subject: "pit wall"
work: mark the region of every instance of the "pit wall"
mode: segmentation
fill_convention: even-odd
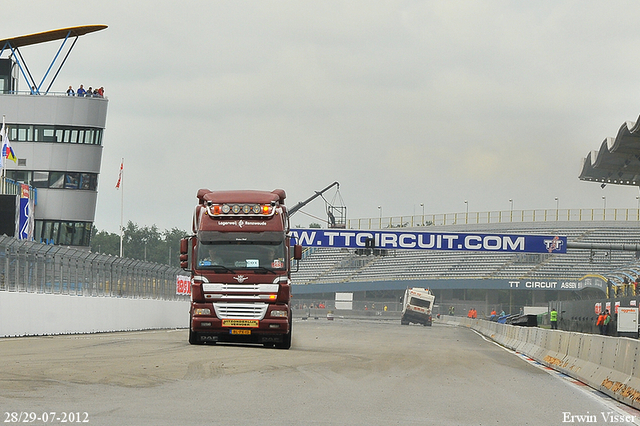
[[[39,294],[20,292],[0,292],[0,337],[70,334],[174,328],[184,328],[188,326],[189,318],[189,300],[174,301],[149,299],[101,297],[89,297],[65,295]]]
[[[507,325],[483,320],[444,316],[441,321],[451,324],[468,327],[490,338],[501,345],[515,351],[526,355],[542,364],[568,375],[628,405],[640,410],[640,344],[638,340],[620,337],[613,337],[555,330]]]

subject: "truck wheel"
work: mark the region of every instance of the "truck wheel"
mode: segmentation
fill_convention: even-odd
[[[289,317],[289,331],[287,334],[283,335],[283,339],[282,343],[276,343],[275,347],[279,349],[286,349],[286,350],[290,349],[291,345],[292,333],[292,323],[291,314]]]
[[[403,318],[401,318],[401,325],[409,325],[409,321],[407,321]]]
[[[286,350],[290,349],[291,345],[291,333],[289,333],[283,336],[283,342],[281,343],[276,343],[275,347],[278,349],[286,349]]]
[[[189,335],[188,340],[191,345],[197,345],[202,343],[197,340],[197,333],[192,331],[190,327],[189,331]]]
[[[198,334],[192,330],[191,325],[191,318],[190,316],[189,327],[189,331],[188,340],[191,345],[202,345],[204,342],[198,340]]]

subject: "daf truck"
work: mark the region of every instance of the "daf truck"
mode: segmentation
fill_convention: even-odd
[[[435,297],[429,289],[421,288],[408,288],[405,292],[403,300],[403,306],[401,320],[401,325],[407,325],[411,323],[421,324],[425,326],[432,326],[432,311]]]
[[[231,191],[213,191],[202,189],[197,192],[198,203],[193,216],[192,235],[180,241],[180,266],[191,274],[191,300],[189,316],[189,343],[194,345],[207,343],[226,342],[255,343],[288,350],[291,346],[292,332],[291,285],[291,258],[300,259],[302,253],[301,246],[289,247],[289,216],[284,203],[286,195],[284,190],[264,191],[245,190]]]

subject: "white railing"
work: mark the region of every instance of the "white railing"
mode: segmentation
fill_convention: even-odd
[[[73,95],[69,95],[65,92],[67,91],[63,92],[50,91],[46,93],[44,92],[37,93],[33,93],[29,90],[23,90],[19,91],[14,91],[0,92],[0,95],[15,96],[15,95],[24,96],[28,95],[31,96],[51,96],[64,97],[68,96],[75,97],[79,97],[75,94]],[[81,97],[100,99],[109,99],[105,96],[95,96],[85,95]]]
[[[515,210],[484,212],[473,212],[451,213],[385,217],[353,219],[348,219],[346,228],[351,229],[384,229],[410,227],[458,225],[471,224],[513,223],[550,222],[591,222],[595,221],[636,222],[640,220],[640,209],[601,209],[557,209]]]
[[[2,176],[0,176],[0,194],[9,195],[21,195],[21,183],[15,181]]]

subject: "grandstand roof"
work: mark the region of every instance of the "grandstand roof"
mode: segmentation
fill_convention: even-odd
[[[615,138],[610,136],[604,140],[598,150],[591,151],[583,161],[583,167],[579,177],[580,180],[600,182],[604,185],[610,183],[614,184],[640,186],[640,118],[635,122],[625,122],[620,128]]]
[[[107,28],[107,25],[87,25],[81,26],[69,27],[21,36],[8,38],[0,40],[0,46],[4,46],[8,43],[12,48],[20,47],[47,42],[62,39],[71,36],[76,37]]]

